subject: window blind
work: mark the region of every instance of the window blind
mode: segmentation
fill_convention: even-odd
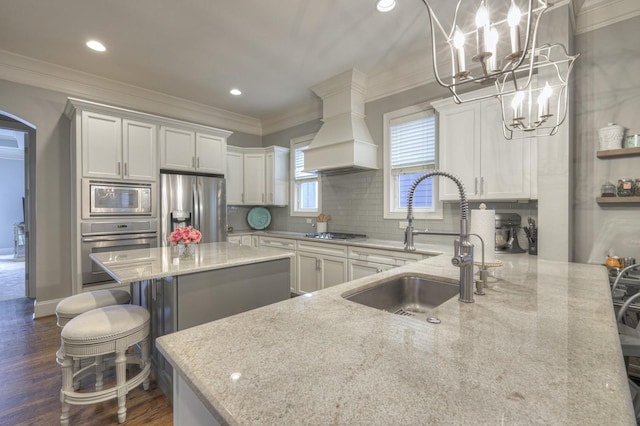
[[[435,164],[435,152],[436,122],[434,113],[430,112],[423,117],[416,119],[404,120],[401,118],[394,120],[390,123],[391,159],[391,169],[399,169],[427,165]]]
[[[303,152],[308,147],[309,143],[304,143],[306,144],[300,146],[296,145],[294,150],[295,160],[295,171],[294,176],[295,180],[304,179],[315,178],[318,173],[306,172],[303,171],[304,167],[304,156]]]

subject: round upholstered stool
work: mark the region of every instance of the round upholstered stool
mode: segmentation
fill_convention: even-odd
[[[60,395],[62,404],[61,425],[68,425],[70,405],[86,405],[105,401],[114,398],[118,398],[118,422],[123,423],[126,418],[126,396],[129,391],[142,383],[145,390],[149,387],[150,364],[149,359],[149,345],[150,315],[146,309],[135,305],[115,305],[95,309],[77,316],[66,324],[61,333],[62,344],[57,356],[62,368],[62,386]],[[102,366],[95,363],[74,372],[73,359],[98,358],[110,354],[115,354],[116,385],[104,390],[97,386],[94,392],[76,392],[73,385],[75,380],[94,366],[97,370]],[[138,364],[141,372],[127,380],[126,375],[127,364]],[[126,353],[127,349],[140,343],[140,356]],[[102,373],[96,372],[96,382],[102,379]]]
[[[82,293],[67,297],[58,303],[56,307],[57,325],[61,328],[72,319],[81,314],[97,308],[114,305],[125,304],[129,303],[130,299],[129,293],[123,290],[115,289],[107,289],[103,290],[98,290]]]

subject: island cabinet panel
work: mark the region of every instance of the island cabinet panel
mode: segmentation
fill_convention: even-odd
[[[154,338],[284,300],[290,298],[290,264],[292,260],[287,258],[274,260],[159,279],[141,281],[132,284],[132,302],[148,309],[151,315],[151,334]],[[171,366],[153,345],[152,350],[152,369],[161,389],[172,401],[173,373]]]

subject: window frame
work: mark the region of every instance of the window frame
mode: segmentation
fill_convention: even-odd
[[[406,172],[413,172],[437,170],[438,164],[439,141],[438,138],[438,118],[437,113],[429,103],[423,103],[411,106],[388,112],[383,115],[383,195],[384,211],[383,215],[384,219],[406,219],[407,213],[406,208],[397,208],[395,203],[398,196],[395,184],[397,180],[391,168],[391,149],[390,130],[392,121],[401,118],[412,116],[418,117],[423,114],[433,114],[436,120],[435,155],[435,163],[431,166],[418,166],[405,169]],[[432,209],[414,208],[414,219],[443,219],[443,214],[442,201],[439,200],[439,179],[433,178],[433,205]]]
[[[316,133],[314,133],[290,139],[290,192],[291,196],[290,209],[290,216],[297,217],[316,217],[322,210],[322,192],[321,177],[319,173],[314,178],[300,179],[296,179],[295,174],[295,154],[296,148],[300,149],[300,145],[308,146],[316,135]],[[298,195],[299,191],[297,183],[302,181],[306,182],[313,181],[317,182],[318,205],[316,209],[299,210],[298,207],[299,203],[299,199]]]

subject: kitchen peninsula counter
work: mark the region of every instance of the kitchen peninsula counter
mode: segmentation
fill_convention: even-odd
[[[171,363],[184,398],[198,407],[174,404],[175,416],[199,412],[222,424],[568,424],[635,424],[605,269],[601,266],[548,261],[525,255],[501,255],[504,267],[491,269],[492,276],[485,296],[476,296],[476,304],[459,303],[455,296],[429,313],[442,321],[439,325],[374,309],[343,299],[342,294],[392,276],[418,274],[458,281],[459,270],[450,265],[450,255],[442,255],[361,279],[161,337],[156,341],[159,349]]]

